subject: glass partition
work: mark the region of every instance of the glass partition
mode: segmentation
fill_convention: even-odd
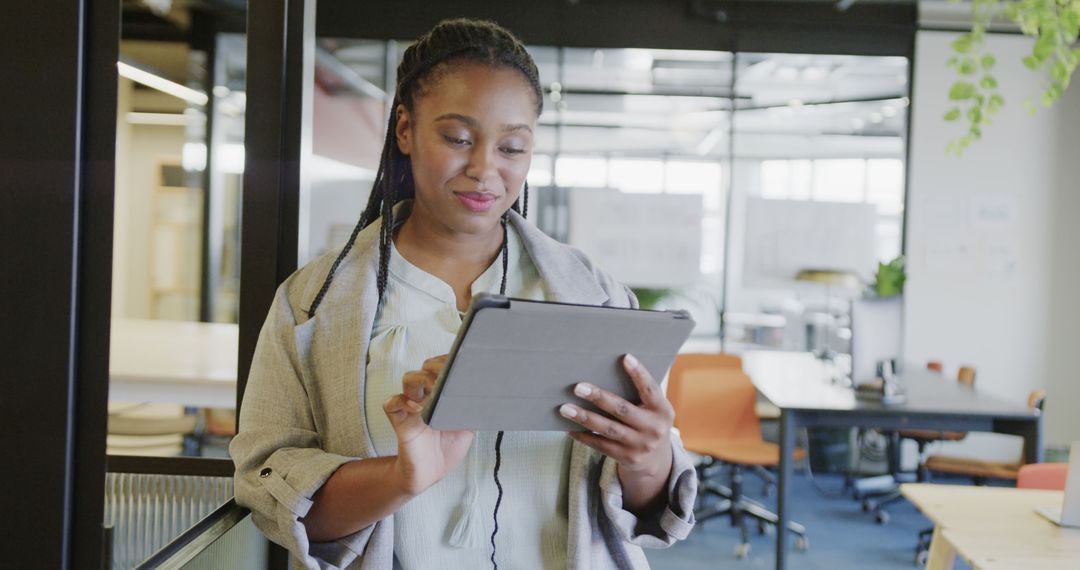
[[[734,157],[725,332],[726,349],[761,348],[814,351],[823,356],[849,352],[848,306],[850,298],[871,285],[878,261],[887,262],[901,254],[904,201],[908,91],[908,59],[888,57],[739,53],[737,59]]]
[[[614,48],[601,49],[527,46],[538,65],[545,98],[530,175],[532,220],[551,236],[583,249],[595,262],[636,291],[645,306],[688,308],[698,324],[686,350],[737,351],[749,348],[846,352],[850,332],[846,327],[847,300],[871,281],[877,261],[888,261],[901,253],[908,94],[906,58]],[[311,188],[308,259],[345,240],[367,199],[385,132],[395,68],[406,42],[320,38],[314,101],[314,180]],[[810,221],[835,220],[832,233],[808,235],[799,220]],[[799,276],[801,270],[830,270],[835,286]]]
[[[115,455],[196,455],[223,456],[234,426],[237,360],[237,319],[239,268],[240,189],[244,166],[245,60],[245,3],[124,3],[122,12],[118,96],[110,377],[108,453]]]

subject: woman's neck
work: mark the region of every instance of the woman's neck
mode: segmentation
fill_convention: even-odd
[[[453,231],[434,219],[428,219],[418,208],[414,208],[409,217],[399,229],[394,239],[395,246],[400,254],[411,263],[428,272],[444,278],[455,274],[460,278],[462,269],[467,273],[482,273],[496,258],[501,252],[504,236],[503,224],[496,224],[492,230],[484,234],[467,234]]]

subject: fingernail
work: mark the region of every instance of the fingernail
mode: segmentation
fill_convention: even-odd
[[[580,397],[588,397],[593,392],[593,388],[589,384],[585,383],[578,383],[573,390],[574,394]]]
[[[563,404],[559,409],[560,414],[565,417],[569,418],[573,418],[577,416],[577,411],[569,404]]]
[[[421,405],[414,401],[408,399],[406,406],[410,409],[415,412],[421,412],[423,408]]]
[[[631,354],[626,354],[624,358],[624,362],[631,367],[636,368],[639,366],[639,361]]]

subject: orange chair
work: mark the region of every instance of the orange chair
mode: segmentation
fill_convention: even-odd
[[[982,460],[963,457],[957,457],[945,455],[933,455],[928,457],[925,464],[927,469],[932,471],[972,477],[976,485],[983,485],[989,479],[1017,480],[1022,463],[1019,461],[1014,463]],[[1044,390],[1035,390],[1029,395],[1028,408],[1034,411],[1042,411],[1046,395]]]
[[[1041,463],[1024,465],[1019,470],[1017,476],[1017,487],[1026,489],[1065,490],[1068,468],[1068,463]]]
[[[967,437],[967,432],[958,432],[931,430],[903,429],[898,431],[900,439],[909,439],[915,441],[917,446],[919,462],[916,475],[918,481],[923,483],[927,478],[927,470],[923,459],[926,448],[930,443],[941,441],[960,441]],[[973,388],[975,381],[975,368],[964,366],[958,370],[957,383],[969,388]],[[928,363],[928,369],[940,371],[940,363],[932,361]]]
[[[733,525],[740,527],[741,541],[735,549],[736,556],[743,559],[750,551],[746,518],[756,519],[760,531],[764,532],[769,526],[777,523],[777,516],[764,507],[742,495],[742,469],[749,467],[775,467],[779,461],[779,446],[763,440],[759,420],[755,413],[757,393],[749,377],[743,374],[739,357],[722,354],[681,354],[675,360],[669,374],[668,396],[676,412],[675,422],[687,450],[709,458],[699,469],[702,493],[720,496],[721,500],[716,506],[694,513],[699,521],[722,515],[730,515]],[[726,465],[730,473],[730,488],[710,481],[708,475],[713,461]],[[797,536],[796,547],[806,549],[805,526],[789,522],[789,527]],[[802,459],[806,454],[799,448],[794,454],[795,459]]]

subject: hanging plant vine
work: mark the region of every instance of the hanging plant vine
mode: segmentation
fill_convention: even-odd
[[[996,61],[995,57],[986,51],[986,35],[989,25],[997,15],[1002,13],[1019,26],[1022,34],[1035,38],[1032,52],[1023,59],[1024,65],[1031,70],[1044,72],[1047,80],[1045,87],[1039,96],[1042,106],[1049,107],[1060,98],[1069,85],[1071,77],[1080,60],[1080,47],[1075,47],[1080,29],[1080,0],[972,0],[972,30],[951,43],[955,54],[948,60],[947,65],[956,69],[959,78],[950,86],[948,96],[953,105],[944,115],[945,121],[966,123],[967,131],[947,145],[947,153],[959,155],[973,142],[982,137],[982,127],[991,124],[991,119],[1006,103],[993,72]],[[1029,112],[1036,113],[1037,104],[1030,99],[1025,102]],[[955,3],[961,0],[949,0]]]

